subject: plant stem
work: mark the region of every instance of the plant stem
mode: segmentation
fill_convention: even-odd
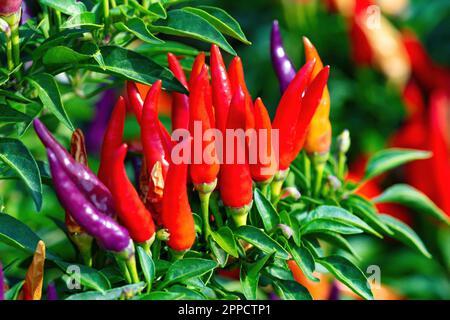
[[[15,67],[19,66],[21,62],[20,53],[20,41],[19,28],[19,24],[12,26],[11,31],[11,35],[12,49],[13,55],[14,67]],[[19,81],[21,77],[21,72],[19,68],[16,73],[16,76]]]
[[[345,154],[344,154],[340,152],[338,156],[338,178],[341,180],[345,179],[344,178],[345,170],[346,158]]]
[[[111,7],[114,8],[117,6],[116,1],[114,0],[110,0],[111,2]]]
[[[11,37],[6,35],[6,54],[8,70],[11,71],[14,69],[14,64],[12,40]]]
[[[203,229],[205,241],[207,241],[212,232],[211,229],[209,221],[209,203],[210,197],[212,192],[202,193],[204,192],[199,192],[199,196],[201,205],[202,216],[203,222]]]
[[[135,255],[134,254],[126,260],[126,265],[129,272],[133,283],[139,283],[140,281],[137,270],[136,263]]]
[[[104,22],[104,33],[105,37],[109,32],[110,18],[109,4],[109,0],[103,0],[103,4]]]
[[[61,12],[59,10],[55,10],[54,13],[55,13],[54,17],[55,17],[56,30],[59,31],[60,31],[60,29],[62,22]]]
[[[320,163],[315,166],[315,170],[316,172],[314,189],[313,193],[313,197],[317,197],[320,193],[322,185],[323,173],[324,173],[325,165],[325,164]]]
[[[125,261],[121,258],[120,257],[116,257],[116,260],[120,269],[122,273],[125,278],[126,282],[130,284],[132,283],[132,280],[128,269]]]

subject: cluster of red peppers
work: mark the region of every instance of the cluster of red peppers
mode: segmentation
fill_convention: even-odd
[[[93,238],[103,248],[115,253],[118,261],[129,281],[138,281],[136,273],[133,242],[142,246],[148,252],[155,238],[166,241],[174,257],[180,257],[193,246],[196,237],[195,224],[188,197],[188,185],[192,184],[199,196],[202,212],[205,241],[212,232],[210,224],[213,218],[222,219],[209,213],[209,198],[214,191],[219,194],[227,213],[238,227],[246,224],[248,213],[252,205],[254,183],[268,191],[272,183],[272,199],[278,199],[290,164],[305,145],[310,151],[321,155],[328,152],[331,127],[328,122],[329,96],[326,86],[330,67],[323,67],[317,52],[309,42],[305,42],[308,46],[307,63],[297,72],[291,70],[293,77],[286,86],[273,122],[260,97],[253,101],[246,86],[242,63],[240,57],[234,57],[227,70],[218,46],[212,45],[209,66],[205,62],[205,53],[200,53],[196,58],[188,81],[179,61],[173,54],[168,54],[169,68],[189,93],[172,92],[172,137],[158,118],[158,110],[163,82],[157,81],[142,96],[136,83],[127,82],[127,99],[120,97],[112,111],[102,144],[100,167],[96,176],[88,167],[83,135],[78,129],[72,136],[71,153],[67,152],[54,138],[40,120],[34,120],[35,130],[46,148],[56,193],[67,214],[66,219],[71,237],[82,253],[86,263],[91,264],[90,253]],[[140,144],[132,150],[141,153],[143,157],[138,190],[128,178],[125,163],[129,146],[122,140],[128,105],[140,126]],[[245,131],[249,129],[256,129],[253,134],[241,136],[233,134],[234,144],[225,143],[223,150],[217,147],[217,135],[204,135],[201,143],[195,143],[196,131],[220,133],[224,137],[239,130]],[[176,149],[191,152],[180,156],[190,161],[176,161],[172,156]],[[250,161],[252,147],[264,155]],[[275,128],[279,133],[279,140],[272,140]],[[177,136],[180,128],[189,134]],[[275,151],[275,143],[279,143],[279,157]]]

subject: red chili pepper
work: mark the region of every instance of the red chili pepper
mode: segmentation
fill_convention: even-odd
[[[208,71],[205,64],[191,88],[189,97],[190,109],[190,131],[193,136],[199,122],[201,125],[201,132],[205,133],[208,130],[213,129],[212,106],[211,102],[207,97],[209,88]],[[192,163],[190,166],[190,175],[193,183],[197,185],[208,184],[215,183],[220,167],[217,157],[214,140],[212,136],[208,140],[202,139],[201,145],[198,141],[193,143],[192,154]],[[196,148],[198,143],[200,148]]]
[[[306,136],[310,124],[313,117],[316,112],[322,98],[323,92],[327,82],[329,74],[330,66],[325,66],[314,79],[311,83],[306,90],[302,99],[301,106],[301,112],[296,126],[295,145],[291,156],[292,162],[303,147]]]
[[[118,147],[122,144],[123,134],[126,115],[126,106],[125,101],[123,97],[119,97],[118,101],[115,106],[110,118],[107,128],[104,135],[101,153],[100,166],[98,172],[98,176],[101,181],[111,190],[111,168],[113,156]]]
[[[270,180],[276,172],[277,168],[277,165],[272,143],[272,131],[271,120],[267,110],[262,101],[261,98],[257,98],[254,107],[254,114],[256,135],[254,140],[252,139],[249,145],[250,150],[253,151],[249,154],[256,154],[257,156],[255,165],[250,162],[250,169],[253,180],[257,182],[264,182]]]
[[[205,64],[205,54],[204,52],[200,52],[194,61],[190,75],[189,82],[189,87],[192,87],[193,84],[196,79],[200,73],[202,69]]]
[[[128,147],[126,144],[122,144],[110,159],[111,163],[109,175],[111,176],[111,192],[113,196],[116,210],[120,221],[128,230],[132,239],[140,244],[149,241],[151,241],[155,233],[155,227],[150,213],[145,207],[134,187],[127,177],[124,163]]]
[[[272,125],[272,129],[279,129],[279,169],[284,170],[288,168],[293,159],[296,155],[292,154],[294,149],[297,124],[300,113],[302,96],[310,80],[315,63],[315,59],[307,62],[298,72],[285,91],[278,105]]]
[[[188,198],[186,185],[187,181],[187,163],[181,163],[179,164],[171,162],[167,176],[163,200],[162,221],[165,228],[167,228],[170,235],[168,242],[169,247],[177,251],[183,251],[191,248],[195,240],[196,235],[195,228],[195,224]],[[192,143],[188,140],[184,140],[187,142],[180,142],[183,143]]]
[[[237,209],[251,205],[252,201],[252,180],[248,163],[245,154],[245,139],[240,139],[233,136],[234,142],[233,144],[234,150],[230,150],[225,142],[224,162],[221,167],[220,180],[220,192],[222,200],[225,206]],[[240,129],[244,130],[246,125],[245,96],[243,90],[239,87],[232,99],[226,127],[233,130]],[[233,151],[233,159],[227,159],[226,155]],[[241,157],[238,155],[244,155]]]
[[[237,57],[234,57],[229,66],[228,71],[229,79],[233,94],[238,88],[238,86],[240,86],[244,92],[245,95],[249,95],[249,94],[245,80],[244,72],[243,68],[242,61],[239,56],[235,56]]]
[[[161,91],[161,81],[159,80],[153,84],[148,93],[144,103],[141,120],[141,140],[143,147],[145,161],[145,165],[143,173],[145,177],[148,177],[148,182],[144,189],[145,198],[145,202],[152,206],[155,215],[154,217],[159,225],[160,221],[159,216],[161,212],[160,204],[161,206],[164,187],[164,183],[167,173],[169,165],[168,156],[170,155],[165,136],[162,132],[157,112],[157,107],[159,95]]]
[[[319,105],[311,121],[305,143],[305,150],[311,154],[324,154],[329,152],[331,146],[332,130],[331,124],[329,119],[330,109],[330,96],[327,85],[325,86]],[[307,37],[303,37],[303,41],[305,48],[306,61],[317,60],[311,77],[316,77],[323,67],[323,64],[319,55],[316,49]]]
[[[216,125],[218,129],[224,132],[227,122],[227,117],[232,95],[231,85],[223,59],[218,46],[213,44],[211,48],[211,57],[210,61],[211,67],[212,91],[212,98],[215,109]]]
[[[189,100],[187,95],[175,92],[173,94],[172,111],[171,115],[172,123],[172,130],[181,129],[188,129],[189,123]],[[183,70],[176,56],[171,53],[167,54],[169,68],[174,74],[177,80],[188,90],[188,84]]]

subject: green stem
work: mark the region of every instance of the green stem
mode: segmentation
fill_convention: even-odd
[[[11,36],[6,36],[6,54],[8,70],[11,71],[14,69],[14,64],[13,51],[12,40]]]
[[[322,184],[323,175],[325,167],[325,164],[323,163],[324,164],[320,163],[322,164],[317,164],[315,167],[316,174],[315,179],[315,183],[314,188],[313,197],[315,197],[319,196],[321,190]]]
[[[338,158],[338,178],[341,180],[345,179],[344,178],[345,172],[346,156],[345,154],[341,153],[339,153]]]
[[[213,191],[210,198],[210,204],[212,213],[213,213],[216,225],[216,226],[220,228],[224,223],[223,224],[223,219],[221,214],[219,206],[218,201],[219,196],[217,191]]]
[[[117,6],[116,1],[114,0],[110,0],[111,2],[111,7],[114,8]]]
[[[142,5],[144,8],[148,9],[149,5],[150,5],[150,1],[148,0],[143,0]]]
[[[14,67],[15,67],[19,66],[21,62],[20,53],[20,44],[19,25],[17,24],[11,27],[11,35],[12,49],[13,55]],[[16,77],[20,80],[21,76],[21,72],[19,68],[16,73]]]
[[[188,250],[179,251],[169,248],[169,254],[171,261],[176,261],[181,260],[184,256],[185,254]]]
[[[275,208],[281,196],[282,187],[287,177],[289,172],[289,168],[284,170],[277,172],[271,184],[271,200],[272,204],[273,204]]]
[[[109,33],[110,19],[109,2],[109,0],[103,0],[103,4],[104,22],[104,32],[105,36]]]
[[[136,263],[135,255],[134,254],[126,260],[126,265],[129,272],[133,283],[139,283],[140,281],[137,270]]]
[[[116,260],[121,271],[127,283],[131,284],[132,283],[132,279],[131,277],[125,261],[121,258],[120,257],[116,257]]]
[[[208,237],[211,235],[212,231],[210,226],[209,217],[210,219],[209,212],[209,207],[210,197],[212,192],[202,193],[204,192],[199,192],[199,196],[201,205],[202,216],[203,222],[203,227],[204,237],[206,242],[208,241]]]
[[[55,10],[54,12],[55,14],[55,18],[56,30],[59,31],[60,31],[60,28],[62,24],[62,20],[61,13],[59,10]]]
[[[124,5],[127,5],[128,7],[128,0],[124,0]]]

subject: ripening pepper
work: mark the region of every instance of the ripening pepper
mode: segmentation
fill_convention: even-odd
[[[21,9],[22,1],[23,0],[2,0],[0,3],[0,16],[8,16],[16,13]]]
[[[279,130],[279,170],[286,170],[297,155],[293,153],[295,142],[295,138],[297,130],[297,125],[302,105],[302,96],[310,80],[315,62],[315,60],[308,62],[300,69],[283,94],[276,110],[276,114],[272,123],[272,128]]]
[[[22,290],[21,295],[22,300],[41,300],[44,274],[44,268],[46,252],[46,247],[43,241],[41,239],[37,245],[31,264],[28,269],[26,275]]]
[[[33,124],[36,132],[47,150],[51,150],[61,166],[64,168],[65,173],[73,182],[86,199],[87,198],[93,205],[93,206],[108,216],[114,217],[115,215],[113,200],[110,192],[107,188],[89,168],[80,163],[76,162],[70,154],[58,143],[45,126],[39,119],[34,119]]]
[[[112,182],[111,169],[114,155],[117,149],[121,146],[123,137],[126,114],[126,105],[123,97],[120,96],[113,110],[106,130],[104,136],[101,150],[100,165],[98,172],[99,179],[111,190],[112,186]]]
[[[255,136],[250,140],[249,147],[250,151],[249,154],[258,156],[252,162],[249,158],[251,176],[255,182],[262,183],[270,181],[278,169],[272,142],[272,129],[271,120],[267,110],[262,101],[261,98],[257,98],[254,105],[254,122]]]
[[[162,224],[168,230],[169,234],[168,246],[176,252],[183,252],[191,248],[195,240],[196,235],[195,228],[195,224],[188,197],[186,185],[187,183],[187,164],[183,162],[179,164],[172,162],[169,167],[164,192],[162,210]],[[191,143],[190,138],[179,143]]]
[[[330,109],[330,96],[327,85],[325,86],[319,105],[311,121],[305,143],[305,150],[311,154],[321,154],[328,153],[331,145],[332,131],[331,124],[329,119]],[[311,62],[314,58],[316,61],[312,74],[312,78],[316,77],[323,67],[323,64],[319,55],[316,49],[307,37],[303,37],[303,41],[305,49],[306,60]]]
[[[227,124],[228,115],[228,111],[230,107],[230,103],[233,95],[229,78],[227,72],[220,50],[217,45],[213,44],[211,47],[211,55],[210,59],[212,90],[212,99],[215,110],[216,126],[223,134],[225,132],[225,128]]]
[[[226,140],[233,139],[233,144],[225,143],[224,161],[221,167],[219,183],[221,197],[224,204],[228,209],[232,216],[237,226],[245,225],[249,209],[252,204],[252,179],[246,153],[246,148],[245,137],[238,134],[232,134],[239,130],[245,130],[246,121],[245,100],[245,94],[240,86],[234,95],[230,105],[226,129],[231,129],[231,133],[230,137],[226,137]],[[234,150],[228,149],[231,145]],[[233,157],[229,156],[231,153]]]
[[[119,253],[134,251],[133,244],[128,232],[125,228],[121,226],[113,219],[103,213],[97,208],[93,204],[84,194],[65,171],[63,166],[60,161],[52,150],[48,149],[47,151],[50,169],[53,180],[55,190],[59,200],[63,207],[70,212],[75,221],[85,230],[91,235],[96,238],[100,245],[104,249]]]
[[[204,65],[205,65],[205,54],[204,52],[200,52],[196,57],[193,64],[189,79],[189,88],[193,86],[193,84],[202,70]]]
[[[145,198],[153,208],[153,212],[157,223],[160,223],[161,205],[166,177],[169,166],[170,151],[165,144],[158,118],[157,107],[160,91],[161,93],[161,81],[157,80],[152,86],[148,93],[143,106],[141,121],[141,141],[143,146],[146,172],[149,176],[147,190]]]
[[[175,92],[171,94],[173,95],[171,116],[172,122],[172,130],[181,129],[188,129],[189,123],[189,100],[187,95],[181,93]],[[169,68],[173,73],[178,81],[188,90],[188,84],[183,70],[176,56],[171,53],[167,54]]]
[[[91,253],[93,238],[84,230],[79,225],[73,218],[69,211],[65,210],[65,222],[69,236],[78,249],[82,257],[85,264],[89,266],[92,264],[92,258]],[[85,141],[83,133],[80,129],[76,129],[72,135],[70,147],[70,153],[75,161],[82,164],[87,167],[88,165],[87,155]]]
[[[127,151],[127,144],[122,144],[115,152],[112,157],[109,175],[111,176],[111,190],[114,200],[115,206],[119,220],[128,230],[132,239],[138,243],[145,243],[149,244],[154,240],[155,234],[155,227],[151,215],[139,197],[139,195],[130,181],[127,176],[124,164]]]
[[[296,74],[296,70],[293,64],[289,58],[284,47],[282,40],[278,21],[274,20],[272,25],[270,46],[271,44],[271,56],[273,65],[280,84],[280,91],[283,92],[286,90],[290,83],[294,78]]]
[[[191,179],[196,187],[202,189],[209,186],[214,190],[213,184],[215,185],[220,166],[218,161],[213,136],[208,139],[202,139],[201,143],[197,142],[193,142],[192,155],[192,162],[190,166],[190,173]],[[208,130],[213,129],[214,124],[212,106],[211,102],[207,98],[207,92],[209,89],[208,70],[205,64],[191,87],[189,98],[190,110],[190,131],[192,136],[195,136],[195,131],[200,129],[203,133]]]

